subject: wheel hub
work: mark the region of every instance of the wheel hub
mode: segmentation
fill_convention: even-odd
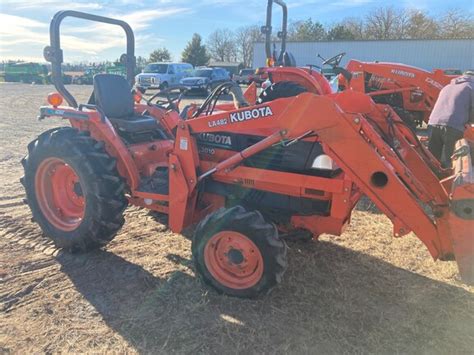
[[[240,264],[244,261],[244,257],[241,251],[236,249],[231,249],[227,254],[228,257],[230,262],[234,264]]]
[[[73,188],[74,193],[79,197],[83,197],[83,193],[82,188],[79,182],[75,182]]]
[[[256,244],[248,237],[240,233],[233,231],[223,231],[214,235],[207,243],[204,250],[204,258],[207,269],[218,282],[227,287],[235,289],[244,289],[252,287],[259,282],[263,274],[264,265],[262,256]]]
[[[48,221],[56,228],[66,231],[71,231],[77,228],[82,221],[85,211],[85,200],[79,178],[73,168],[61,159],[57,158],[48,158],[41,162],[36,173],[35,180],[35,188],[40,209]]]

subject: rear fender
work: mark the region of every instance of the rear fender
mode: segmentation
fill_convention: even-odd
[[[250,105],[255,105],[257,101],[257,87],[255,83],[256,82],[252,82],[243,94],[245,98]]]
[[[70,119],[71,125],[80,130],[90,132],[91,137],[100,142],[104,142],[106,151],[117,160],[117,168],[120,175],[125,178],[129,186],[132,191],[138,188],[140,180],[139,172],[133,159],[129,151],[121,139],[108,119],[106,118],[101,119],[101,115],[97,112],[91,112],[91,118],[85,121],[81,120]]]
[[[272,82],[275,83],[282,81],[291,81],[299,84],[304,87],[310,92],[314,93],[318,95],[324,95],[331,94],[331,88],[326,78],[317,72],[313,70],[311,74],[306,70],[302,68],[286,67],[277,67],[275,68],[267,68],[266,70],[270,77]]]

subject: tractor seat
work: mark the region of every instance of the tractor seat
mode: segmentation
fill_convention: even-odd
[[[160,128],[155,118],[148,116],[144,116],[136,115],[138,116],[128,117],[126,119],[110,118],[109,119],[119,130],[131,133],[136,133],[156,130]]]
[[[288,67],[296,67],[296,60],[294,56],[290,52],[284,51],[286,52],[281,53],[279,58],[279,62],[282,63],[283,66]]]
[[[96,74],[93,79],[95,104],[100,109],[116,128],[124,132],[135,133],[161,129],[158,123],[154,117],[136,114],[134,110],[134,101],[132,93],[132,88],[128,82],[123,76],[110,74]]]

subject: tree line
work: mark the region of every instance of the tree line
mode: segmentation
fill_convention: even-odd
[[[359,18],[346,18],[334,24],[327,26],[311,18],[290,22],[287,35],[288,41],[327,41],[350,40],[382,40],[405,39],[453,39],[474,38],[474,20],[472,14],[456,10],[447,11],[442,17],[434,17],[426,12],[419,10],[405,10],[392,7],[381,7],[373,10],[363,17]],[[238,28],[234,31],[224,28],[213,31],[204,43],[202,38],[199,34],[195,33],[182,52],[181,60],[197,66],[208,64],[209,60],[227,62],[240,62],[246,67],[250,67],[252,63],[254,43],[265,40],[258,25],[252,25]],[[171,53],[165,48],[160,48],[151,53],[149,61],[156,61],[171,60]]]

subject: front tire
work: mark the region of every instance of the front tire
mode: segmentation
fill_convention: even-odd
[[[200,222],[195,231],[192,246],[193,259],[197,270],[204,282],[220,292],[232,296],[244,298],[254,298],[267,293],[280,282],[287,266],[286,254],[287,250],[285,243],[279,238],[276,226],[265,221],[259,211],[247,211],[241,205],[230,208],[222,208],[208,215]]]
[[[33,214],[33,218],[40,226],[46,236],[53,240],[56,246],[72,252],[83,252],[102,247],[113,239],[124,223],[123,212],[127,205],[124,193],[125,185],[117,171],[115,160],[106,153],[103,143],[95,141],[88,134],[69,127],[52,129],[42,134],[28,145],[28,154],[22,161],[25,174],[21,180],[26,190],[27,202]]]

